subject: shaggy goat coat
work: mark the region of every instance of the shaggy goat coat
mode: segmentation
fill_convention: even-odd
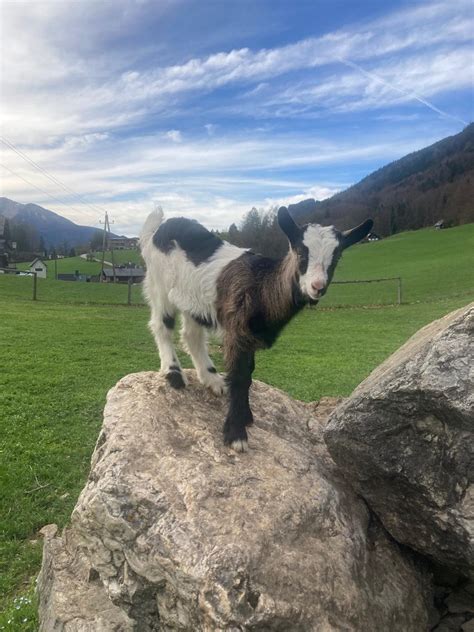
[[[163,211],[157,210],[148,217],[142,231],[140,242],[147,269],[144,285],[145,293],[151,308],[150,328],[154,335],[161,359],[161,370],[174,388],[185,387],[185,379],[172,342],[176,312],[182,313],[182,340],[195,365],[199,380],[217,394],[223,394],[229,386],[230,407],[224,426],[224,441],[240,452],[247,447],[247,426],[254,422],[247,397],[254,365],[254,354],[257,349],[270,347],[289,320],[308,303],[316,303],[327,289],[343,249],[365,237],[372,227],[371,219],[347,233],[340,233],[333,228],[310,224],[304,227],[297,226],[283,206],[279,211],[278,220],[290,243],[289,253],[282,260],[274,260],[230,244],[222,240],[195,221],[183,218],[173,218],[163,221]],[[222,336],[227,374],[226,380],[218,374],[207,352],[207,328],[217,329]]]

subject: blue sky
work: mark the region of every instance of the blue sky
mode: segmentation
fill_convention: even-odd
[[[1,136],[82,198],[76,197],[5,145],[1,145],[0,194],[20,202],[36,202],[82,224],[96,225],[104,208],[110,211],[115,231],[134,235],[155,203],[161,203],[167,214],[192,216],[210,227],[225,228],[253,206],[265,208],[310,197],[324,199],[385,164],[463,129],[473,118],[473,57],[474,9],[471,1],[398,2],[323,0],[192,1],[188,0],[0,2],[1,70]]]

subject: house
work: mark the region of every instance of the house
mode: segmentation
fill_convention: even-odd
[[[128,283],[129,279],[133,283],[140,283],[143,281],[145,274],[144,268],[136,266],[138,267],[115,267],[115,281],[121,283]],[[114,282],[114,273],[112,268],[104,268],[102,275],[102,280],[106,282]]]
[[[114,238],[108,238],[108,250],[136,249],[138,248],[138,244],[139,240],[138,237],[131,238],[125,237],[118,237]]]
[[[90,275],[81,274],[79,271],[75,271],[75,273],[61,273],[57,275],[57,279],[63,281],[77,281],[88,282],[92,279]]]
[[[47,278],[47,266],[41,258],[37,257],[30,265],[28,269],[30,273],[36,273],[39,278]]]
[[[367,235],[367,238],[366,238],[368,242],[377,241],[378,241],[382,238],[376,234],[377,233],[371,232]]]

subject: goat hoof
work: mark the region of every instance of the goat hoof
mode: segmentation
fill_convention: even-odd
[[[224,426],[224,441],[225,445],[229,446],[237,452],[243,452],[247,451],[248,444],[247,441],[248,437],[246,432],[245,427],[236,427],[226,423]]]
[[[170,370],[165,376],[170,386],[176,389],[183,389],[186,385],[183,375],[180,370]]]
[[[211,372],[209,368],[208,371],[200,381],[216,395],[221,396],[227,394],[227,385],[224,377],[215,371],[215,370]]]
[[[239,453],[244,453],[248,451],[248,443],[246,440],[242,439],[238,439],[238,440],[233,441],[230,446],[233,450]]]

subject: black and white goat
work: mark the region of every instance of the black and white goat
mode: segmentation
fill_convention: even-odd
[[[224,425],[224,442],[237,451],[247,450],[247,427],[254,422],[248,401],[256,350],[271,347],[284,326],[308,303],[315,303],[325,294],[343,250],[364,238],[372,229],[373,221],[368,219],[358,227],[342,233],[334,228],[311,224],[299,228],[286,208],[282,206],[278,213],[279,225],[290,241],[289,253],[282,260],[274,260],[230,244],[220,239],[194,220],[174,218],[164,221],[161,209],[150,214],[145,223],[140,239],[141,248],[146,264],[145,293],[151,308],[150,327],[154,335],[161,359],[161,370],[173,388],[184,388],[186,381],[173,345],[173,332],[177,311],[182,313],[182,340],[193,361],[199,380],[217,394],[224,394],[229,389],[230,405]],[[218,329],[222,336],[227,375],[225,379],[217,372],[207,350],[207,328]]]

